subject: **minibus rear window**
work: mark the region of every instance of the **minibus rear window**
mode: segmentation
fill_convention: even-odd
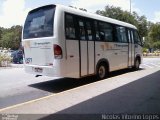
[[[23,31],[23,39],[35,38],[44,37],[48,37],[53,36],[53,31],[54,19],[55,7],[54,5],[51,5],[47,6],[41,7],[31,11],[28,15],[26,19]]]

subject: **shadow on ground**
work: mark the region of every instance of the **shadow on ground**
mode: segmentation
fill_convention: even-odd
[[[31,87],[45,91],[55,93],[57,93],[71,89],[81,86],[92,83],[97,81],[101,81],[95,78],[97,77],[93,76],[89,76],[91,77],[87,77],[78,79],[68,78],[64,78],[52,80],[47,81],[34,84],[28,85]],[[109,77],[117,76],[123,74],[130,72],[134,72],[134,70],[132,69],[123,69],[125,70],[120,70],[112,72],[111,72]],[[139,69],[142,70],[144,69]]]
[[[41,119],[41,120],[48,119],[52,118],[53,119],[59,118],[59,120],[65,120],[66,117],[67,119],[68,120],[72,120],[76,118],[80,118],[77,120],[86,120],[84,119],[90,120],[99,117],[101,117],[98,119],[102,119],[102,114],[117,114],[121,115],[128,114],[159,114],[160,112],[160,78],[159,80],[160,71],[157,72],[142,78],[123,86],[95,97],[83,102],[63,110],[56,113],[57,114],[50,115]]]

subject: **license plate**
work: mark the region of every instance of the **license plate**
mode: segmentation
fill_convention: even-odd
[[[34,72],[42,73],[43,72],[43,68],[35,67],[37,68],[33,68]]]

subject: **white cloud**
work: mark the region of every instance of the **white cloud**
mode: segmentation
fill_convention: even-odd
[[[154,14],[154,19],[150,21],[155,22],[160,22],[160,11],[156,11]]]
[[[25,10],[25,0],[5,0],[2,5],[2,15],[0,15],[0,26],[2,27],[6,27],[6,28],[10,27],[14,25],[22,25],[26,16],[26,15],[28,11],[28,10],[29,9]]]
[[[120,7],[124,10],[130,11],[130,0],[72,0],[71,3],[71,5],[79,8],[84,8],[91,12],[95,12],[97,10],[104,10],[104,8],[106,5],[110,5],[110,6],[112,5],[116,7]],[[139,13],[141,11],[137,8],[135,8],[135,4],[132,2],[131,6],[132,5],[131,9],[132,7],[132,11],[135,11]]]

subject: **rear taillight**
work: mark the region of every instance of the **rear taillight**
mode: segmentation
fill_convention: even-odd
[[[60,46],[56,44],[54,44],[54,58],[57,59],[62,59],[62,50]]]

